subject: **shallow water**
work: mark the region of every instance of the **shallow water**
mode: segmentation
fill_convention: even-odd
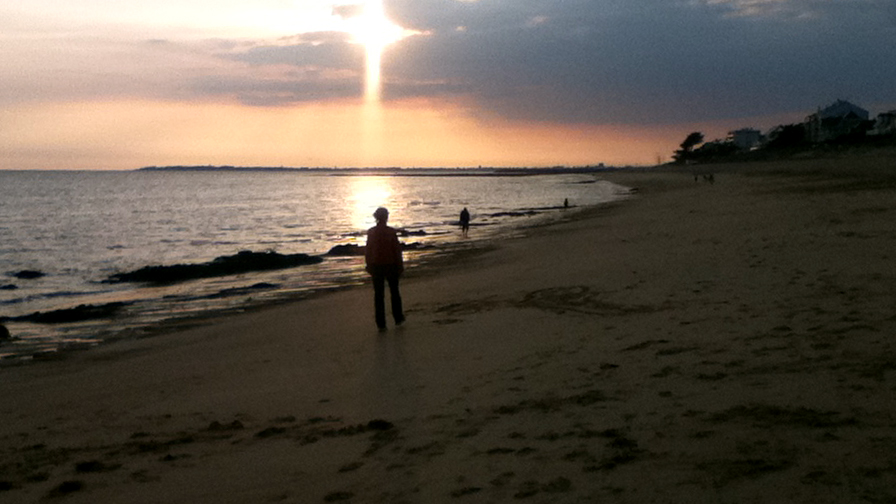
[[[103,283],[110,275],[147,266],[204,262],[243,250],[320,255],[340,244],[363,244],[366,229],[374,224],[372,212],[378,205],[391,209],[390,225],[410,232],[402,241],[420,243],[434,248],[406,254],[410,269],[433,253],[519,232],[519,227],[560,216],[564,199],[577,208],[616,200],[627,191],[588,174],[521,176],[396,176],[298,172],[178,171],[84,172],[54,171],[44,172],[0,171],[0,288],[0,316],[12,317],[88,304],[124,301],[129,304],[115,318],[70,324],[38,324],[9,321],[5,323],[20,340],[0,346],[0,355],[24,355],[65,345],[90,345],[123,329],[139,327],[173,317],[244,306],[323,289],[353,285],[364,281],[361,257],[329,258],[318,265],[192,281],[163,287]],[[456,225],[461,208],[468,207],[473,217],[470,239],[462,239]],[[47,275],[36,279],[18,279],[11,275],[22,270],[37,270]]]

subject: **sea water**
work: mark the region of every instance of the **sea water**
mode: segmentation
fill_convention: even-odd
[[[0,171],[0,317],[13,317],[86,305],[125,302],[125,306],[113,317],[68,324],[40,324],[8,320],[4,323],[17,339],[0,346],[0,357],[20,357],[67,347],[83,347],[163,320],[214,311],[243,309],[250,305],[306,295],[316,291],[354,285],[364,282],[363,257],[326,257],[322,263],[283,270],[241,274],[161,286],[106,282],[111,275],[153,265],[201,263],[244,250],[323,255],[336,245],[364,245],[366,229],[374,224],[372,213],[379,206],[390,208],[390,225],[405,231],[402,242],[418,244],[419,249],[405,254],[410,272],[432,255],[511,235],[538,222],[563,217],[564,213],[622,198],[628,190],[598,179],[595,174],[559,174],[520,176],[461,176],[457,174],[369,173],[330,171],[167,171]],[[466,206],[472,215],[470,238],[462,238],[457,225],[459,213]],[[15,274],[24,270],[39,271],[45,275],[34,279],[18,279]],[[566,200],[573,208],[563,209]]]

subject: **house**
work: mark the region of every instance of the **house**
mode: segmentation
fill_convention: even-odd
[[[896,109],[888,112],[880,113],[877,117],[873,128],[869,131],[869,135],[896,135]]]
[[[858,130],[869,117],[868,111],[847,101],[837,99],[835,103],[807,117],[804,123],[807,138],[810,142],[819,143],[839,138],[850,134]]]
[[[744,128],[728,132],[727,141],[732,143],[742,150],[749,150],[758,145],[759,145],[762,140],[762,135],[759,130],[751,128]]]

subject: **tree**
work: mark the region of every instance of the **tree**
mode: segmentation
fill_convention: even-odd
[[[680,145],[680,149],[676,150],[673,155],[676,162],[683,163],[692,158],[693,151],[695,147],[704,142],[704,135],[700,132],[691,132]]]
[[[798,149],[806,146],[807,142],[805,128],[802,124],[790,124],[776,127],[769,135],[769,140],[765,147],[768,150],[779,150]]]
[[[709,161],[718,161],[727,159],[733,157],[739,152],[739,148],[731,141],[715,140],[704,144],[692,151],[691,158],[702,162]]]

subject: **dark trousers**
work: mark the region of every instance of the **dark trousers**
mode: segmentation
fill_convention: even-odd
[[[385,283],[388,282],[390,291],[392,314],[396,324],[402,323],[404,319],[401,296],[399,290],[399,285],[400,271],[397,267],[389,265],[374,265],[369,268],[373,280],[375,317],[376,323],[379,328],[386,328],[385,305]]]

